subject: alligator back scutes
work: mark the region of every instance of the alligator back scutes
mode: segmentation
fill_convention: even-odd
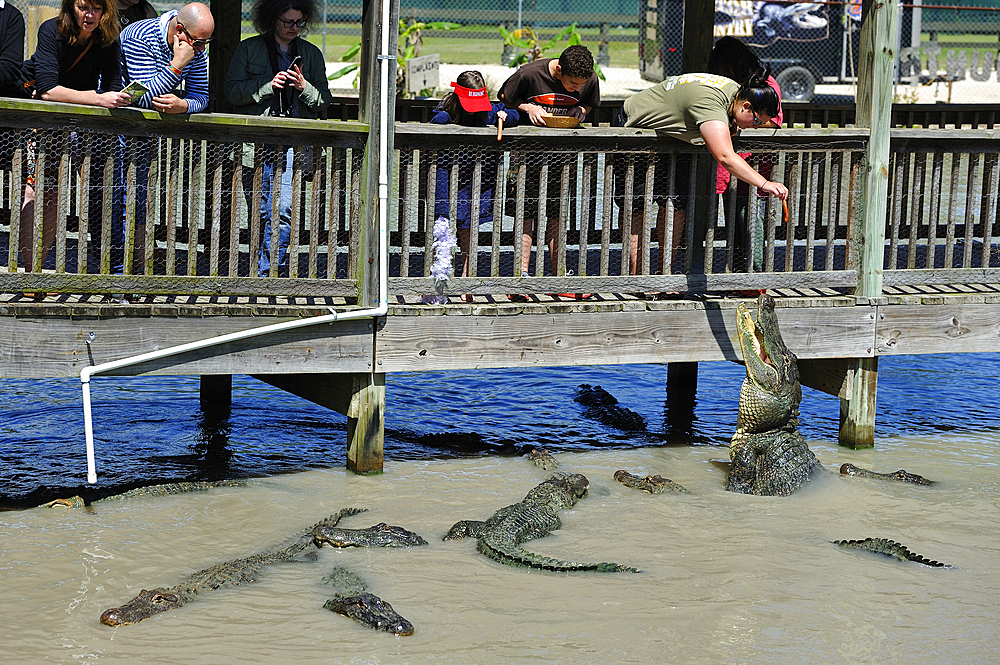
[[[562,561],[534,554],[522,548],[521,544],[528,540],[545,536],[562,526],[557,511],[574,506],[576,501],[586,495],[590,483],[582,474],[557,474],[530,490],[522,501],[499,510],[485,522],[468,520],[457,522],[449,531],[443,540],[455,540],[470,536],[477,538],[477,550],[490,558],[507,565],[557,571],[638,572],[635,568],[612,563],[580,563],[572,561]]]
[[[954,568],[954,566],[928,559],[911,551],[906,547],[895,541],[883,538],[867,538],[858,540],[843,540],[831,541],[843,549],[851,549],[862,550],[883,555],[903,561],[910,561],[931,567],[942,568]]]

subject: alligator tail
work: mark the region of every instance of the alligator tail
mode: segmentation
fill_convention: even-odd
[[[895,541],[883,538],[867,538],[859,540],[838,540],[832,542],[842,548],[863,550],[894,558],[903,561],[910,561],[931,567],[944,568],[953,568],[954,566],[928,559],[911,551],[906,547]]]
[[[609,562],[593,563],[582,563],[570,561],[563,561],[531,553],[521,548],[499,547],[495,544],[489,542],[490,538],[479,538],[477,544],[477,550],[494,560],[507,565],[562,572],[590,571],[601,572],[640,572],[637,568]]]

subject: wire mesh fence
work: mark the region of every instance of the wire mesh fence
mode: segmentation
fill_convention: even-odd
[[[291,278],[296,290],[353,293],[360,209],[360,179],[363,151],[360,132],[313,129],[305,145],[302,132],[283,143],[246,136],[244,140],[191,138],[189,129],[154,121],[148,124],[164,134],[117,134],[95,128],[64,129],[54,114],[50,126],[37,128],[0,127],[0,170],[3,180],[3,229],[0,247],[8,273],[76,274],[71,286],[77,294],[106,290],[109,275],[156,277],[145,284],[148,292],[185,293],[214,287],[185,282],[183,278]],[[235,292],[274,292],[277,287],[245,282]],[[258,134],[272,134],[273,127],[261,127]],[[337,286],[338,279],[351,282]]]

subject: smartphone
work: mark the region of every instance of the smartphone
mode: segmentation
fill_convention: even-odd
[[[288,68],[288,72],[292,70],[297,66],[301,66],[302,60],[302,56],[296,55],[292,60]]]

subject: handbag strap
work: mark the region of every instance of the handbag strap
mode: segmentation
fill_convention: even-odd
[[[77,57],[71,65],[63,72],[63,74],[67,73],[74,68],[89,50],[94,42],[94,36],[92,36],[86,47],[84,49]]]

